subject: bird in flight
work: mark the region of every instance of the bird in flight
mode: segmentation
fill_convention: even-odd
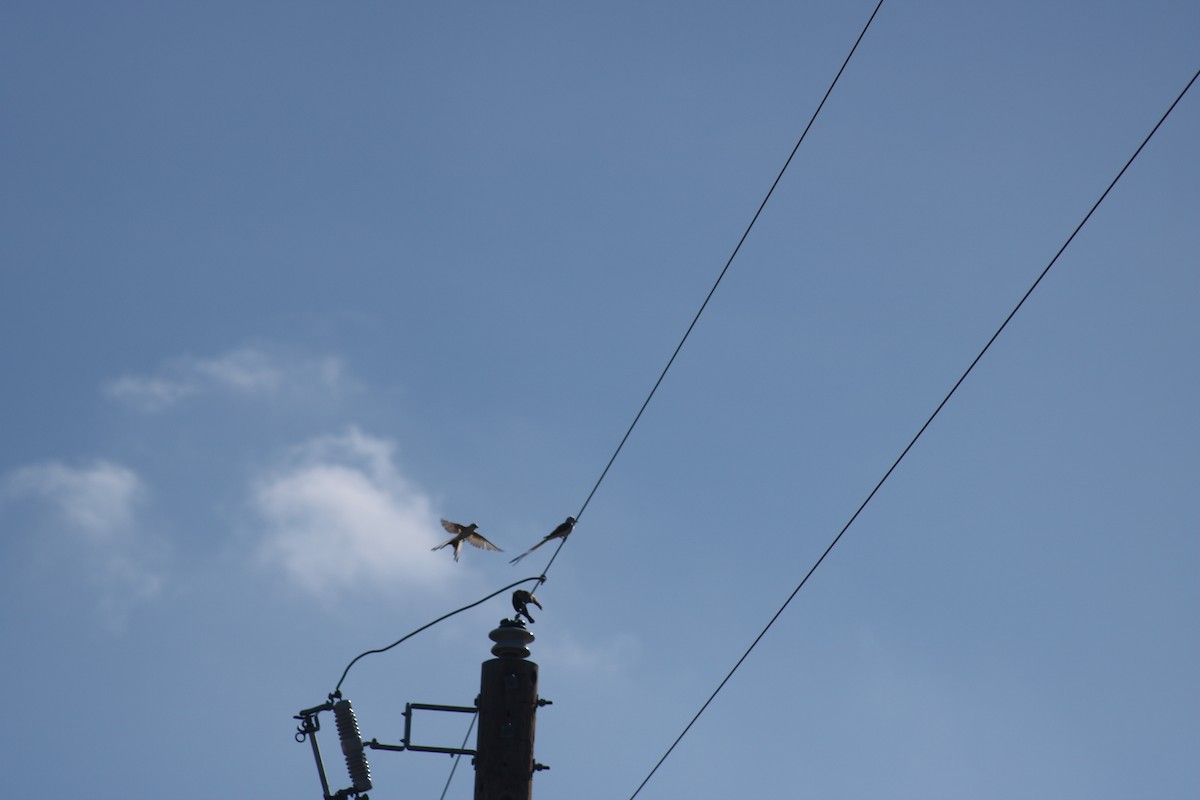
[[[527,610],[527,606],[531,603],[541,609],[543,608],[533,594],[526,590],[520,589],[515,591],[512,597],[512,601],[513,607],[516,613],[518,622],[523,614],[531,624],[534,620]]]
[[[552,539],[561,538],[565,539],[571,532],[576,521],[575,517],[569,515],[563,523],[562,523],[540,541],[524,553],[511,560],[510,563],[515,564],[541,546]]]
[[[449,546],[453,546],[453,554],[455,562],[459,560],[462,547],[464,541],[478,548],[491,551],[502,551],[476,531],[479,526],[475,523],[466,526],[441,518],[441,523],[445,530],[453,535],[450,539],[432,548],[433,552]]]

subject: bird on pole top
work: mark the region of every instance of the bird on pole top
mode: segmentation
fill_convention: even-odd
[[[453,546],[453,555],[455,562],[459,560],[464,541],[475,547],[485,550],[502,552],[501,548],[497,547],[477,531],[478,526],[475,522],[465,526],[442,518],[441,523],[445,530],[453,535],[446,541],[432,548],[433,552],[449,546]]]
[[[528,605],[532,604],[541,609],[543,608],[538,600],[530,591],[519,589],[514,592],[512,598],[512,602],[518,622],[523,615],[531,624],[534,620],[527,610]]]
[[[550,533],[524,553],[511,560],[510,563],[515,564],[541,546],[551,540],[560,538],[565,539],[572,531],[576,521],[575,517],[569,515],[564,522],[560,524]]]

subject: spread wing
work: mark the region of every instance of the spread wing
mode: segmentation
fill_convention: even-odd
[[[444,529],[448,532],[457,535],[461,535],[469,533],[468,527],[445,519],[441,519],[441,523]]]
[[[484,537],[477,533],[472,533],[465,538],[467,542],[476,547],[484,550],[501,552],[502,550],[489,541]]]

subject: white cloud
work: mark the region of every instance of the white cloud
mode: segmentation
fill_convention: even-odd
[[[341,361],[335,357],[305,358],[268,351],[258,347],[244,346],[213,358],[182,356],[166,361],[153,375],[127,375],[108,381],[102,390],[107,397],[145,411],[159,411],[174,405],[191,396],[208,393],[227,394],[248,397],[267,397],[285,393],[336,392],[346,388],[348,382]]]
[[[97,461],[87,466],[73,467],[57,462],[50,462],[22,468],[9,473],[3,481],[3,494],[10,497],[39,499],[60,518],[65,527],[79,532],[96,541],[111,540],[129,536],[132,532],[135,507],[145,494],[143,483],[134,472],[123,466],[106,461]]]
[[[163,577],[152,565],[159,554],[158,542],[140,527],[140,511],[149,496],[146,486],[136,473],[120,464],[99,460],[78,467],[54,461],[18,468],[0,478],[0,502],[26,501],[34,504],[52,523],[39,539],[37,548],[42,560],[57,572],[68,568],[81,569],[89,582],[99,593],[99,602],[92,608],[107,626],[120,628],[133,605],[157,597],[163,585]]]
[[[184,362],[184,369],[190,372],[197,381],[247,394],[257,394],[273,392],[279,389],[285,378],[284,367],[262,351],[252,348],[241,348],[214,359],[194,359]]]
[[[253,492],[253,505],[266,526],[260,555],[299,586],[323,597],[351,587],[421,586],[425,588],[443,585],[454,573],[452,560],[429,550],[439,539],[440,527],[428,496],[406,480],[396,468],[393,443],[352,429],[346,434],[315,439],[294,449],[282,467],[259,481]]]
[[[104,393],[111,398],[148,411],[157,411],[173,404],[196,390],[194,386],[178,381],[172,381],[163,379],[128,376],[122,376],[107,383],[104,388]]]

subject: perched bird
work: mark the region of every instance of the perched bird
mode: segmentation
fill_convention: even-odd
[[[541,609],[542,607],[534,595],[527,590],[519,589],[514,592],[512,599],[513,607],[516,613],[518,622],[523,614],[531,624],[534,620],[527,610],[527,606],[531,603]]]
[[[442,518],[441,523],[447,532],[454,534],[450,539],[432,548],[433,552],[448,546],[453,546],[454,561],[458,562],[464,541],[478,548],[491,551],[502,551],[476,531],[479,526],[475,523],[465,526]]]
[[[549,534],[523,554],[511,560],[510,563],[516,563],[550,540],[557,538],[566,538],[571,532],[576,521],[575,517],[569,515],[565,521],[558,526]]]

